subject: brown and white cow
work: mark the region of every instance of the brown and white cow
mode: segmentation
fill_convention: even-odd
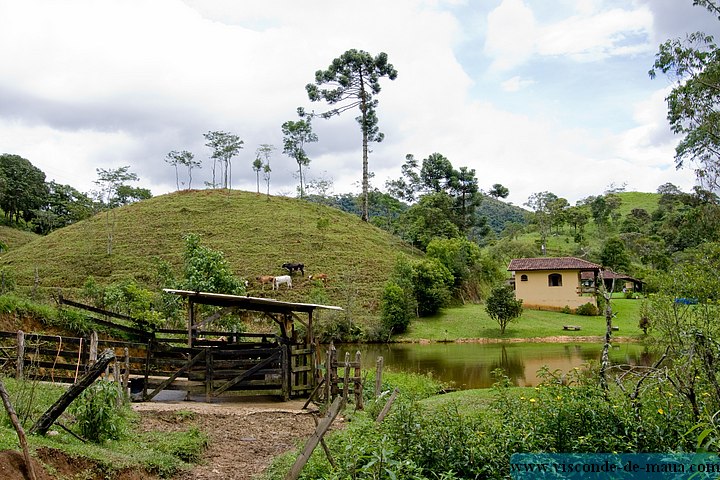
[[[264,275],[260,276],[258,276],[254,279],[262,286],[263,291],[264,289],[265,284],[269,284],[272,285],[274,281],[274,276]]]

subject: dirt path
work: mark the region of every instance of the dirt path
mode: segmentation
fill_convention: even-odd
[[[133,404],[133,409],[141,415],[143,429],[164,431],[185,430],[195,425],[209,436],[209,445],[202,464],[174,478],[182,480],[199,479],[217,479],[248,480],[257,478],[269,465],[275,457],[294,448],[308,438],[315,428],[310,410],[303,410],[304,399],[284,402],[266,398],[240,399],[229,398],[216,403],[206,403],[199,401],[166,401]]]

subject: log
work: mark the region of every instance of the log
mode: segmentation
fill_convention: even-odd
[[[319,424],[315,431],[308,440],[305,445],[303,451],[297,459],[291,469],[285,477],[285,480],[297,480],[303,468],[309,459],[312,453],[338,414],[342,404],[342,398],[338,396],[333,402],[327,414]]]
[[[36,477],[30,455],[26,437],[23,429],[19,421],[16,413],[10,401],[9,395],[2,381],[0,379],[0,393],[4,406],[17,433],[23,452],[25,462],[28,473],[31,480],[36,480]]]
[[[399,393],[399,389],[396,387],[387,402],[383,409],[378,416],[375,423],[381,423],[389,412],[392,405],[397,397]]]
[[[382,356],[378,356],[376,362],[376,370],[375,389],[374,393],[376,397],[380,396],[382,384],[382,373],[384,360]]]
[[[115,357],[114,351],[110,349],[106,349],[98,358],[97,362],[89,369],[87,373],[68,389],[40,418],[30,430],[31,434],[39,434],[44,435],[58,418],[72,402],[76,398],[100,376],[108,365]]]
[[[24,367],[25,345],[25,336],[23,330],[18,330],[17,335],[17,352],[16,375],[16,379],[19,381],[24,378]]]

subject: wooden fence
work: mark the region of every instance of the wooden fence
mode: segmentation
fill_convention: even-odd
[[[64,383],[73,383],[96,361],[98,349],[110,348],[115,351],[117,360],[108,367],[107,373],[135,393],[137,399],[149,400],[162,390],[183,390],[189,393],[204,394],[209,398],[228,392],[258,392],[278,395],[289,398],[308,394],[314,387],[313,359],[314,351],[303,344],[289,344],[274,334],[229,334],[225,332],[203,332],[204,338],[194,340],[193,347],[188,347],[187,332],[183,330],[162,330],[145,342],[131,342],[101,339],[95,334],[86,338],[18,332],[0,332],[0,359],[6,370],[14,367],[17,378],[29,378]]]

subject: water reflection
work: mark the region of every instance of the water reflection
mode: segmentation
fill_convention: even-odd
[[[378,356],[383,356],[386,367],[396,370],[430,374],[460,389],[487,388],[494,383],[493,370],[501,367],[516,386],[535,386],[540,382],[535,373],[545,365],[551,370],[558,369],[565,372],[591,361],[599,361],[603,345],[587,343],[562,344],[554,343],[520,343],[498,344],[464,343],[434,343],[430,344],[384,344],[338,345],[339,358],[343,359],[346,351],[354,357],[356,350],[361,352],[363,365],[373,369]],[[612,364],[647,365],[651,360],[646,347],[636,344],[616,344],[611,350],[610,357]]]

